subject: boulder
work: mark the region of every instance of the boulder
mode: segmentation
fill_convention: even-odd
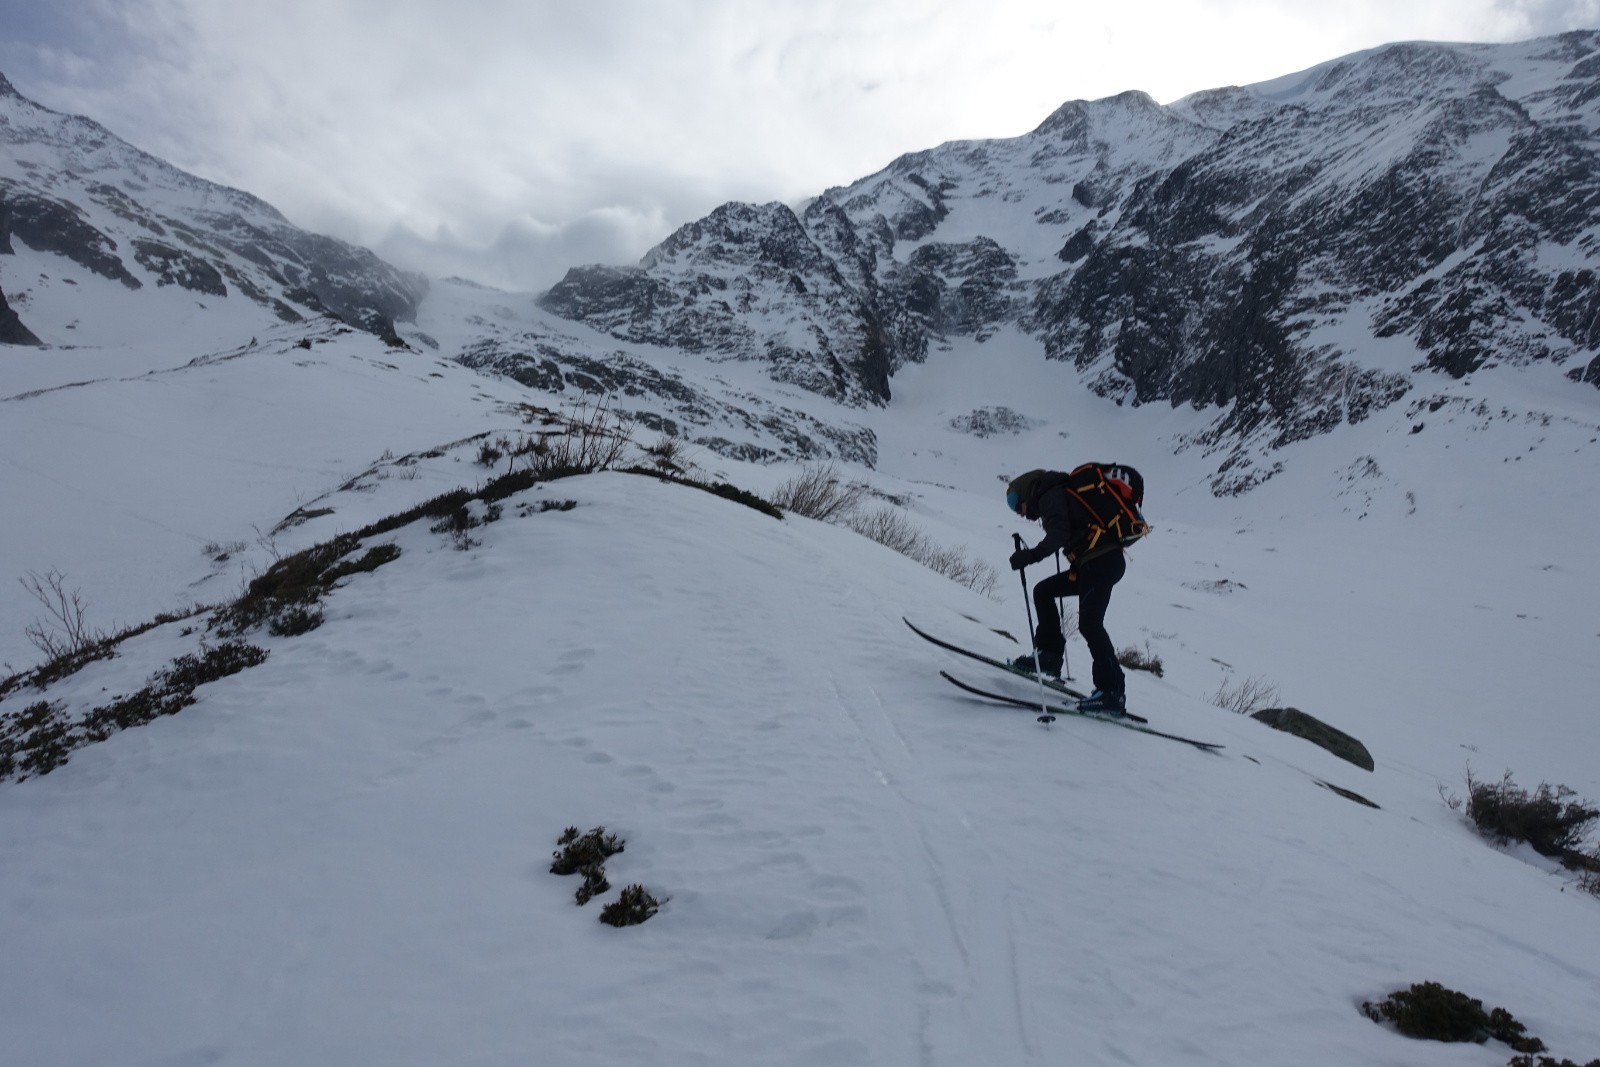
[[[1337,756],[1369,772],[1374,770],[1374,761],[1364,744],[1355,738],[1296,708],[1270,708],[1255,712],[1251,717],[1274,728],[1305,739],[1327,750]]]

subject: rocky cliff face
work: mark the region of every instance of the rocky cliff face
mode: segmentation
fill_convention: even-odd
[[[959,142],[901,158],[880,173],[823,194],[804,210],[731,204],[676,233],[634,269],[576,269],[544,299],[544,307],[617,336],[767,363],[773,377],[855,405],[889,402],[894,370],[958,336],[985,340],[1009,326],[1035,338],[1049,358],[1075,365],[1090,389],[1122,403],[1192,405],[1218,412],[1196,444],[1220,452],[1217,492],[1243,491],[1276,470],[1266,453],[1392,404],[1432,373],[1461,378],[1492,363],[1554,364],[1576,383],[1600,383],[1600,32],[1579,32],[1511,46],[1403,44],[1373,50],[1267,84],[1206,92],[1164,108],[1140,93],[1065,105],[1027,136],[1003,141]]]
[[[400,273],[367,250],[300,230],[259,199],[191,176],[129,145],[88,119],[61,115],[28,101],[0,76],[0,256],[16,255],[20,247],[66,259],[90,273],[130,289],[175,286],[206,298],[250,301],[285,322],[323,313],[382,336],[394,338],[396,321],[410,321],[427,286],[422,278]]]
[[[896,338],[873,304],[873,266],[869,252],[855,247],[856,235],[842,218],[820,218],[817,238],[791,209],[781,204],[727,204],[704,219],[679,229],[633,269],[593,267],[575,270],[543,296],[541,306],[558,315],[584,321],[623,340],[675,348],[730,360],[758,360],[769,366],[771,377],[851,406],[886,402],[890,375],[897,361]]]
[[[38,338],[22,324],[20,318],[7,302],[2,291],[0,291],[0,344],[37,346],[40,342]]]

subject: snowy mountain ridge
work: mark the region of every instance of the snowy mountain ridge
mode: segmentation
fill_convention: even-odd
[[[1014,325],[1079,372],[1097,393],[1122,403],[1202,406],[1216,415],[1194,442],[1221,457],[1214,490],[1239,493],[1278,472],[1277,449],[1431,388],[1436,375],[1459,381],[1484,366],[1552,364],[1578,384],[1600,385],[1600,319],[1595,270],[1600,251],[1600,33],[1580,32],[1518,45],[1395,44],[1260,86],[1202,92],[1164,109],[1142,93],[1064,105],[1030,134],[1007,141],[956,142],[900,158],[878,174],[821,195],[797,217],[813,248],[796,252],[802,230],[788,211],[727,208],[678,232],[633,271],[576,270],[542,299],[543,307],[630,339],[714,349],[736,358],[770,360],[775,376],[854,402],[888,403],[883,375],[924,357],[928,347]],[[764,337],[741,326],[754,304],[787,325]],[[731,275],[754,250],[768,274]]]
[[[371,252],[296,228],[271,206],[250,194],[199,179],[122,141],[90,118],[57,114],[26,99],[0,75],[0,255],[18,257],[18,245],[40,264],[36,277],[17,266],[6,272],[12,313],[35,321],[35,341],[41,331],[65,344],[77,330],[92,343],[109,343],[130,316],[81,305],[55,261],[65,260],[90,275],[116,282],[128,290],[173,288],[164,302],[180,324],[211,300],[247,303],[260,323],[293,322],[328,314],[383,337],[394,338],[394,322],[413,319],[427,286],[424,279],[395,270]]]
[[[255,198],[184,175],[112,137],[91,121],[52,114],[5,87],[0,125],[10,152],[0,183],[0,328],[12,343],[115,344],[135,315],[126,293],[80,300],[82,285],[108,279],[157,291],[162,323],[195,327],[199,346],[222,339],[211,305],[243,295],[260,327],[324,310],[359,328],[549,389],[600,382],[632,396],[660,398],[662,379],[642,365],[754,366],[787,397],[806,393],[804,428],[748,444],[725,430],[738,423],[778,424],[737,396],[690,391],[671,403],[630,403],[630,412],[727,454],[873,459],[859,411],[892,403],[897,374],[961,337],[985,341],[1005,331],[1011,347],[1058,361],[1097,394],[1120,404],[1201,408],[1209,422],[1181,443],[1211,457],[1213,492],[1242,493],[1282,471],[1282,447],[1399,404],[1430,406],[1444,396],[1499,407],[1500,397],[1470,391],[1470,375],[1501,366],[1558,369],[1579,387],[1600,383],[1600,304],[1595,269],[1600,250],[1600,34],[1586,31],[1512,45],[1392,44],[1255,86],[1203,91],[1165,108],[1141,92],[1065,104],[1022,138],[955,142],[912,154],[804,206],[729,204],[675,232],[634,267],[580,266],[538,300],[542,316],[508,295],[509,314],[440,323],[456,300],[435,300],[431,332],[416,323],[427,285],[347,246],[297,231]],[[77,274],[52,277],[65,255]]]

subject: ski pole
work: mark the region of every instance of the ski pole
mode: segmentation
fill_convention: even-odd
[[[1063,676],[1065,680],[1070,681],[1074,680],[1070,670],[1070,665],[1067,647],[1067,622],[1065,608],[1065,596],[1058,597],[1058,615],[1063,641]],[[1057,549],[1055,555],[1056,573],[1059,580],[1061,574],[1061,550]]]
[[[1042,713],[1048,715],[1047,699],[1040,662],[1040,654],[1037,643],[1026,575],[1026,567],[1018,568],[1024,594],[1024,602],[1028,620],[1028,629],[1032,651],[1034,670],[1039,689]],[[1020,534],[1014,533],[1013,537],[1015,550],[1022,551],[1025,546]]]

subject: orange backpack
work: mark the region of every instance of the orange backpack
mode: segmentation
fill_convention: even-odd
[[[1143,515],[1144,480],[1137,470],[1124,464],[1090,462],[1070,471],[1062,487],[1077,507],[1070,506],[1073,530],[1072,542],[1067,551],[1068,562],[1079,563],[1124,547],[1149,534],[1150,528]]]

